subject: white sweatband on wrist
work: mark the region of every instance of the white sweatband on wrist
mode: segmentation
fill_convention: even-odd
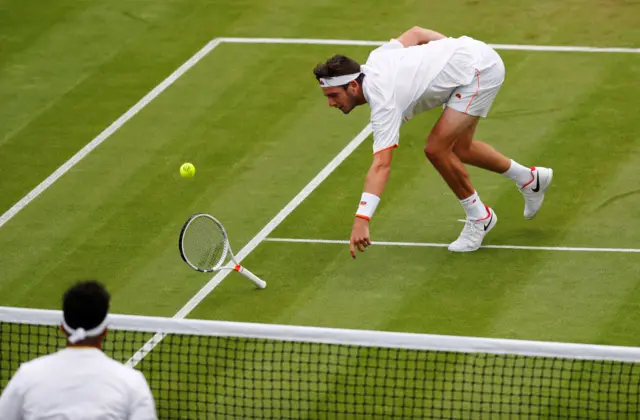
[[[376,195],[364,192],[362,195],[360,203],[358,209],[355,216],[366,220],[370,220],[373,216],[378,205],[381,199]]]

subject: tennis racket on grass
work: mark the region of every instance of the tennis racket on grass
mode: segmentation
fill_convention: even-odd
[[[266,283],[237,262],[231,248],[226,231],[220,222],[209,214],[197,213],[190,217],[185,223],[181,230],[179,238],[179,248],[182,259],[193,269],[204,273],[225,270],[233,270],[243,275],[255,283],[258,288],[266,288]],[[225,262],[228,254],[235,267],[227,267]]]

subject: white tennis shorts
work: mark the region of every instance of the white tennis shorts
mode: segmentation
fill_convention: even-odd
[[[458,111],[470,115],[486,118],[491,107],[504,81],[505,75],[505,68],[503,62],[497,52],[484,44],[480,46],[482,57],[473,69],[475,73],[470,83],[458,86],[451,89],[449,99],[445,102],[444,107],[450,107]],[[446,65],[442,76],[447,73]],[[452,69],[452,71],[458,71],[463,69]],[[456,64],[452,63],[447,65],[453,66]]]

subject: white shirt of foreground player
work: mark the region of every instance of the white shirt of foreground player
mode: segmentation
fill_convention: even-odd
[[[42,419],[69,420],[91,419],[96,420],[157,420],[153,397],[147,382],[142,373],[126,366],[110,358],[98,349],[86,347],[72,347],[22,364],[5,389],[0,398],[0,420],[38,420]]]
[[[371,52],[365,64],[360,67],[365,76],[363,86],[363,93],[371,108],[371,123],[374,135],[373,153],[389,148],[398,146],[400,128],[403,123],[411,119],[414,115],[442,105],[447,101],[451,92],[455,87],[471,83],[476,73],[476,68],[480,70],[493,64],[482,60],[482,53],[478,47],[481,43],[469,37],[464,36],[459,38],[446,38],[423,45],[406,48],[398,41],[394,39]],[[445,67],[447,67],[446,77],[438,76]]]

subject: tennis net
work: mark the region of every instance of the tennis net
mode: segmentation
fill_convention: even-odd
[[[405,419],[509,419],[516,418],[585,419],[628,419],[640,417],[640,349],[636,348],[350,330],[119,315],[110,315],[109,330],[104,349],[106,354],[143,372],[152,388],[160,420],[226,418],[251,419],[363,419],[382,418]],[[0,393],[21,363],[64,347],[65,339],[58,327],[62,314],[58,311],[0,307]]]

